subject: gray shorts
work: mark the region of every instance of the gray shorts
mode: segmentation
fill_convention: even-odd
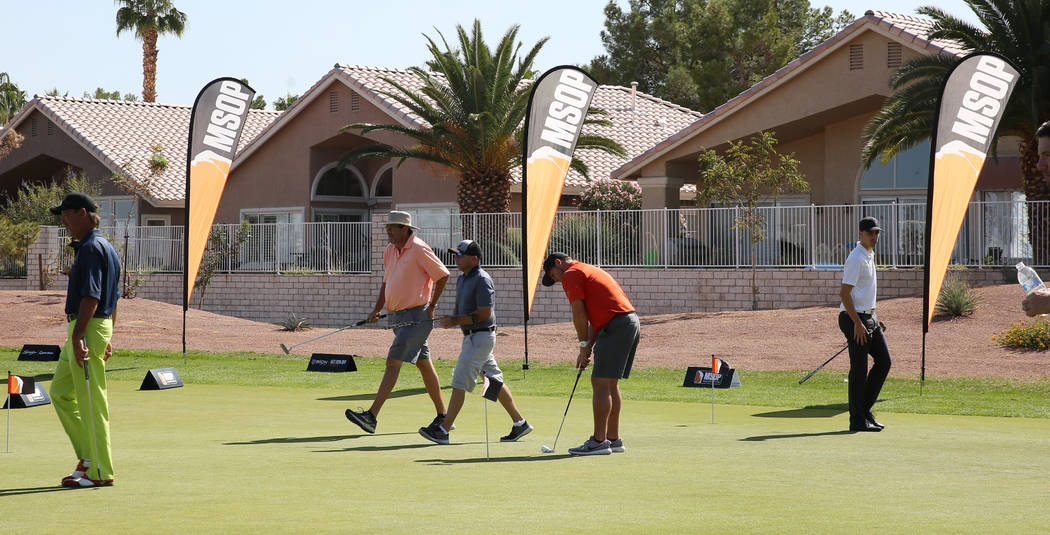
[[[464,336],[460,354],[453,375],[451,387],[473,393],[478,378],[482,371],[490,378],[503,382],[503,375],[495,360],[493,352],[496,335],[496,331],[481,331]]]
[[[596,339],[593,351],[593,360],[592,377],[614,379],[625,379],[629,377],[635,354],[640,338],[640,324],[637,314],[633,312],[616,316],[600,329]]]
[[[427,339],[434,326],[425,310],[425,305],[389,313],[388,321],[393,324],[420,321],[418,324],[394,329],[395,338],[389,350],[387,358],[413,364],[419,359],[426,360],[430,359],[430,353]]]

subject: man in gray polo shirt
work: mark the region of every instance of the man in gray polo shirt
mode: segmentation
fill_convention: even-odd
[[[480,267],[482,253],[479,245],[471,240],[464,240],[454,249],[448,249],[456,258],[457,266],[463,274],[458,277],[456,287],[456,303],[453,315],[440,318],[438,323],[445,328],[459,327],[464,335],[461,351],[453,374],[451,399],[444,420],[419,429],[422,436],[438,444],[449,444],[449,433],[465,400],[465,392],[473,392],[479,374],[483,373],[491,380],[503,382],[503,375],[493,355],[496,332],[494,308],[495,300],[494,284],[489,274]],[[504,383],[498,393],[498,399],[509,415],[513,423],[510,433],[499,440],[503,442],[513,442],[532,431],[533,427],[525,420],[518,410],[508,387]]]
[[[873,249],[878,242],[881,230],[876,219],[872,217],[864,217],[859,224],[859,240],[845,262],[840,292],[841,306],[838,320],[840,329],[847,338],[850,361],[850,369],[848,377],[848,395],[850,419],[849,427],[850,431],[877,432],[883,429],[883,425],[876,421],[871,409],[876,401],[890,369],[891,361],[883,327],[875,314],[877,286],[875,260]],[[869,374],[867,365],[869,353],[874,362]]]

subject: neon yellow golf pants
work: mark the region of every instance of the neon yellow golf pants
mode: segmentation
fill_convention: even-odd
[[[90,361],[86,363],[90,376],[90,404],[87,384],[84,377],[84,369],[78,365],[74,357],[72,338],[76,321],[70,321],[67,330],[67,340],[61,352],[50,390],[54,407],[79,459],[91,459],[91,464],[86,476],[92,479],[103,480],[114,479],[111,451],[110,432],[104,354],[112,335],[113,328],[112,319],[92,318],[85,333],[85,341],[88,348]],[[94,454],[97,440],[98,458]],[[92,416],[94,421],[94,437],[92,427]]]

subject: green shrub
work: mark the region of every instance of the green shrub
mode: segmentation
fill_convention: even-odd
[[[1006,347],[1016,349],[1026,349],[1046,351],[1050,344],[1050,319],[1043,318],[1030,322],[1015,322],[1005,331],[994,337],[997,342]]]
[[[936,312],[948,314],[954,317],[973,315],[980,303],[980,298],[966,282],[949,273],[945,280],[936,304]]]
[[[283,320],[279,323],[284,331],[289,331],[293,332],[308,329],[310,328],[308,321],[304,318],[299,318],[293,313],[289,317]]]

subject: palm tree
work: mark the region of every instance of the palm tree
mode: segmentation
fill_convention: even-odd
[[[126,30],[133,30],[137,38],[143,41],[143,102],[156,102],[156,89],[157,39],[160,34],[173,34],[181,38],[186,22],[186,14],[176,9],[169,0],[117,0],[117,4],[121,6],[116,13],[117,35]]]
[[[522,123],[524,119],[531,87],[526,81],[534,74],[532,69],[534,58],[548,38],[541,39],[522,59],[517,59],[522,43],[515,43],[519,27],[515,24],[503,36],[493,53],[483,40],[480,22],[475,20],[470,34],[461,26],[457,26],[459,49],[453,51],[440,33],[443,48],[426,35],[432,59],[427,64],[431,71],[416,67],[410,69],[424,83],[420,91],[412,91],[393,80],[386,79],[397,91],[383,93],[405,106],[428,124],[424,127],[414,128],[391,124],[356,123],[342,130],[358,130],[363,134],[374,131],[388,131],[410,138],[416,145],[402,148],[383,144],[366,145],[349,151],[340,160],[341,166],[368,158],[418,159],[447,166],[458,172],[457,198],[461,213],[503,213],[510,209],[511,170],[521,162]],[[620,156],[627,154],[621,145],[610,139],[594,135],[581,135],[577,144],[579,149],[597,149]],[[605,113],[592,107],[584,124],[609,125],[608,121],[593,116]],[[574,158],[572,167],[587,177],[587,166]]]
[[[917,12],[934,20],[930,38],[954,40],[968,51],[986,51],[998,53],[1011,61],[1021,74],[990,146],[994,151],[1000,136],[1015,136],[1020,139],[1019,145],[1025,194],[1028,200],[1050,200],[1050,183],[1036,170],[1037,146],[1033,131],[1040,123],[1050,118],[1050,0],[964,0],[984,27],[979,28],[931,6],[920,7]],[[933,122],[943,82],[951,68],[960,60],[956,57],[936,54],[916,58],[901,66],[891,77],[892,94],[878,114],[866,125],[863,135],[865,146],[863,158],[866,167],[879,157],[888,158],[929,138],[934,128]],[[1046,231],[1050,224],[1044,210],[1040,211],[1033,208],[1029,211],[1029,229],[1035,263],[1044,265],[1050,258],[1050,244]]]
[[[0,72],[0,126],[6,124],[26,103],[26,93],[11,81],[9,75],[5,72]]]

